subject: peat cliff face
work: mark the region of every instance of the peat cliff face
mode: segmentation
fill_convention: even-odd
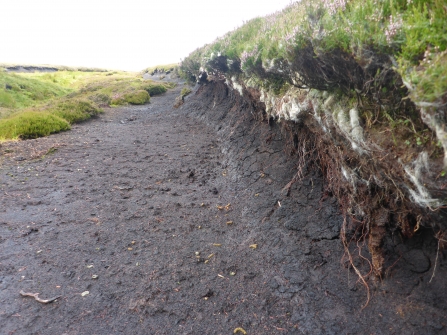
[[[446,105],[414,103],[408,98],[411,89],[394,69],[392,57],[364,51],[361,61],[346,53],[339,51],[321,54],[310,48],[296,54],[292,61],[281,60],[259,63],[248,72],[244,72],[239,61],[218,55],[204,61],[198,73],[188,73],[202,85],[220,81],[225,84],[225,90],[231,90],[252,106],[257,118],[269,123],[275,122],[280,124],[288,139],[283,148],[296,158],[296,170],[291,172],[291,182],[286,188],[302,177],[302,173],[311,164],[322,170],[326,183],[325,193],[335,195],[339,202],[345,219],[341,232],[341,238],[347,249],[350,241],[363,241],[367,243],[371,258],[372,268],[377,276],[382,276],[388,266],[386,250],[395,236],[408,240],[428,227],[438,242],[438,249],[447,244],[444,235],[447,227],[447,179],[444,172],[447,167]]]

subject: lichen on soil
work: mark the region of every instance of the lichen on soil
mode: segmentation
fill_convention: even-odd
[[[95,119],[76,126],[70,131],[41,139],[2,144],[0,179],[1,194],[0,221],[0,328],[4,334],[230,334],[240,327],[250,334],[442,334],[447,326],[446,254],[430,227],[420,225],[408,236],[390,228],[386,221],[390,216],[399,221],[401,213],[376,209],[372,223],[386,232],[377,243],[361,237],[365,233],[352,221],[347,222],[343,205],[350,193],[338,194],[328,187],[330,153],[319,157],[325,142],[315,137],[311,127],[304,131],[301,123],[278,123],[266,115],[259,91],[247,89],[241,94],[217,78],[196,87],[179,108],[172,108],[183,85],[154,98],[149,105],[111,109]],[[384,266],[380,276],[373,275],[371,251],[380,248]],[[21,290],[38,294],[42,300],[61,295],[55,302],[44,304],[20,295]],[[346,164],[353,158],[347,155]]]

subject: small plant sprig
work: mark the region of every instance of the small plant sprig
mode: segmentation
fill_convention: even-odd
[[[343,11],[346,9],[347,1],[348,0],[325,0],[323,4],[326,9],[328,10],[331,15],[335,15],[338,11]]]
[[[401,29],[403,24],[402,17],[398,15],[390,15],[389,22],[389,24],[385,31],[386,41],[387,39],[388,44],[391,44],[395,36],[399,33]]]

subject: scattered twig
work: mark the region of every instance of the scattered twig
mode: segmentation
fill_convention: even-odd
[[[45,300],[38,297],[39,293],[27,293],[22,290],[19,292],[21,296],[25,297],[30,296],[28,297],[33,297],[35,300],[39,302],[39,303],[46,304],[53,302],[62,296],[57,296],[50,299]]]

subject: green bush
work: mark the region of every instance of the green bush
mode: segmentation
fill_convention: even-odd
[[[86,120],[92,117],[97,115],[103,111],[90,101],[83,99],[68,99],[57,102],[48,109],[51,113],[60,117],[68,121],[70,124]]]
[[[148,92],[150,96],[153,96],[165,93],[167,90],[168,89],[164,86],[159,84],[150,84],[145,86],[142,88]]]
[[[150,101],[150,97],[148,92],[145,90],[138,90],[134,92],[126,93],[124,96],[126,102],[131,104],[138,105],[144,104]]]
[[[21,138],[24,139],[34,138],[51,135],[50,134],[70,129],[69,123],[65,120],[55,115],[53,115],[47,112],[22,112],[18,114],[11,115],[10,117],[0,120],[0,139],[4,140]]]

